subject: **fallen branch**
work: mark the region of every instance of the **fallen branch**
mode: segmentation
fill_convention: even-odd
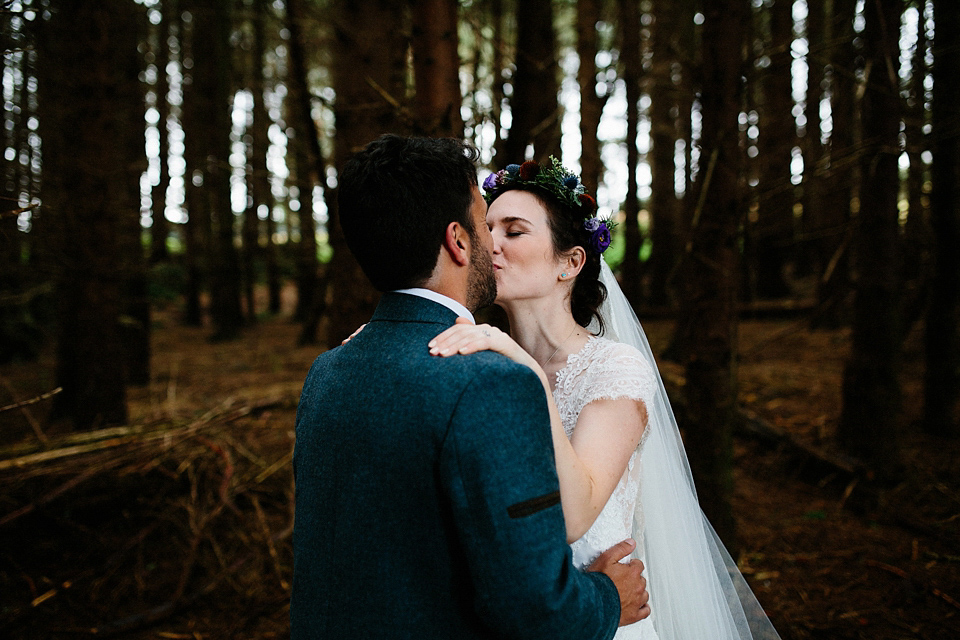
[[[922,587],[937,597],[943,600],[954,607],[960,610],[960,602],[949,595],[938,589],[927,581],[919,579],[910,575],[904,570],[894,566],[868,558],[864,560],[864,564],[878,568],[898,576]]]

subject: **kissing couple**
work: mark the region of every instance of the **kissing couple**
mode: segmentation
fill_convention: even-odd
[[[340,223],[349,248],[382,297],[371,320],[341,346],[319,355],[306,378],[297,414],[294,465],[296,496],[291,638],[475,638],[713,640],[779,638],[700,508],[677,426],[646,338],[603,257],[611,232],[579,178],[555,162],[511,165],[477,185],[477,151],[461,141],[384,135],[351,159],[339,175],[338,200]],[[475,322],[473,312],[494,302],[506,311],[511,334]]]

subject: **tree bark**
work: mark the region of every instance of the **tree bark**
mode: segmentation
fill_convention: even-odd
[[[655,0],[653,5],[654,19],[652,34],[653,63],[650,75],[652,80],[650,117],[652,145],[651,157],[652,189],[650,205],[652,228],[651,234],[652,250],[648,266],[649,287],[648,292],[648,303],[654,306],[665,306],[669,304],[668,279],[675,265],[677,253],[676,242],[677,202],[675,184],[675,147],[677,138],[676,117],[672,114],[678,105],[676,87],[672,77],[676,61],[672,51],[680,49],[674,43],[676,25],[673,10],[665,0]]]
[[[848,453],[860,457],[872,465],[878,474],[889,477],[896,474],[898,431],[899,385],[898,381],[900,260],[898,234],[898,210],[899,176],[898,171],[900,111],[899,84],[896,62],[899,56],[899,29],[902,0],[878,0],[865,4],[864,58],[866,62],[866,85],[861,104],[864,142],[860,161],[863,181],[854,247],[856,266],[854,317],[851,354],[844,371],[842,412],[838,428],[838,439]]]
[[[313,190],[322,175],[322,159],[316,127],[312,115],[312,107],[308,81],[303,30],[302,25],[303,19],[302,10],[299,0],[287,0],[287,25],[290,35],[289,109],[295,129],[295,137],[293,141],[294,160],[300,207],[298,213],[300,237],[296,250],[297,286],[298,294],[295,320],[304,321],[315,303],[318,288],[317,274],[319,263],[317,255],[316,227],[313,215]]]
[[[625,219],[624,225],[625,251],[620,270],[624,294],[634,307],[640,306],[643,296],[643,287],[639,254],[642,241],[638,217],[640,208],[638,196],[637,170],[639,162],[639,150],[637,144],[639,117],[640,85],[642,69],[640,41],[640,4],[633,0],[618,0],[622,43],[621,52],[622,75],[626,90],[627,111],[626,116],[627,189],[623,208]]]
[[[368,0],[356,1],[338,0],[334,4],[334,24],[336,43],[334,52],[333,75],[337,98],[335,109],[337,135],[335,143],[335,164],[339,169],[355,153],[380,135],[389,132],[402,133],[399,117],[399,109],[405,88],[407,40],[397,25],[403,24],[402,5],[386,0]],[[319,330],[325,344],[337,344],[370,318],[379,296],[362,272],[346,245],[333,206],[329,226],[333,256],[329,265],[330,280],[327,298],[332,303],[328,306],[327,321]]]
[[[211,224],[208,203],[203,194],[206,163],[206,146],[205,137],[208,124],[206,118],[214,110],[207,92],[202,90],[197,79],[195,44],[198,32],[193,20],[184,20],[181,13],[179,33],[181,40],[181,59],[185,68],[189,69],[189,74],[185,73],[181,112],[184,137],[185,186],[184,205],[187,212],[187,219],[183,227],[185,248],[184,259],[186,273],[184,323],[189,326],[200,327],[204,322],[204,310],[201,298],[206,279],[207,262],[210,251]],[[196,0],[179,0],[184,13],[190,14],[196,5]]]
[[[851,236],[851,201],[855,191],[856,145],[858,122],[855,111],[857,53],[853,45],[856,34],[853,27],[856,0],[832,0],[832,12],[828,16],[826,41],[830,44],[830,81],[832,129],[829,140],[827,173],[824,178],[822,214],[815,229],[817,262],[821,269],[818,275],[817,296],[819,310],[812,323],[814,327],[835,328],[843,325],[848,319],[847,295],[850,289],[848,249]]]
[[[684,289],[677,326],[687,333],[680,339],[687,345],[685,363],[687,384],[683,387],[689,416],[683,425],[687,435],[686,445],[701,505],[715,529],[735,557],[738,544],[730,503],[732,491],[732,435],[736,412],[737,385],[733,353],[737,332],[736,302],[737,296],[738,231],[743,215],[740,179],[742,161],[739,146],[739,114],[741,109],[744,42],[750,16],[747,0],[717,0],[704,6],[701,162],[700,174],[702,195],[693,227],[684,269]]]
[[[516,17],[517,27],[516,70],[513,80],[513,95],[510,102],[512,121],[509,135],[504,146],[504,164],[519,163],[527,158],[527,146],[533,145],[532,159],[542,163],[547,161],[550,155],[560,157],[560,107],[558,101],[558,70],[551,0],[531,0],[517,5]]]
[[[931,208],[931,217],[935,240],[935,267],[931,290],[931,299],[926,318],[925,350],[926,354],[924,429],[933,435],[955,437],[960,436],[960,187],[960,55],[960,7],[954,2],[938,0],[933,4],[936,32],[934,43],[933,150]]]
[[[139,7],[124,0],[106,0],[94,3],[77,0],[61,0],[49,4],[50,18],[38,26],[39,119],[44,161],[43,206],[56,231],[52,255],[56,256],[59,321],[56,379],[64,391],[56,396],[53,415],[70,419],[76,428],[126,422],[125,354],[119,326],[124,304],[125,258],[123,234],[131,227],[130,218],[139,221],[139,198],[131,200],[131,166],[128,154],[137,138],[143,151],[143,107],[141,101],[139,115],[127,113],[139,93],[137,24],[141,17]]]
[[[265,34],[264,26],[267,0],[255,0],[253,22],[253,61],[252,69],[253,121],[251,127],[251,173],[249,182],[254,211],[259,212],[262,206],[266,211],[264,238],[262,248],[257,237],[256,253],[263,256],[268,290],[268,312],[276,315],[280,310],[280,292],[281,286],[274,239],[273,208],[275,203],[271,189],[269,172],[266,161],[269,144],[268,134],[270,119],[265,106],[264,97],[265,85],[263,71],[266,53]]]
[[[929,74],[925,58],[928,49],[925,22],[921,5],[918,28],[918,40],[911,59],[911,71],[908,93],[904,101],[904,134],[909,162],[906,184],[908,205],[907,218],[903,227],[904,267],[904,290],[901,302],[902,316],[902,332],[905,337],[917,321],[921,319],[927,306],[931,276],[932,250],[933,240],[928,211],[928,196],[923,192],[927,172],[922,156],[930,147],[923,127],[928,123],[924,83]]]
[[[580,97],[581,171],[581,181],[594,194],[601,179],[602,168],[598,130],[602,112],[603,102],[596,92],[597,78],[596,56],[598,52],[597,37],[597,24],[600,20],[600,0],[584,0],[577,3],[577,51],[579,59],[578,80]]]
[[[412,46],[415,87],[415,94],[413,102],[415,132],[419,135],[435,137],[463,137],[463,123],[460,113],[462,102],[459,79],[460,61],[458,50],[458,4],[456,0],[412,0]]]
[[[171,35],[171,23],[176,15],[175,0],[164,0],[161,4],[161,22],[158,29],[155,63],[157,70],[157,81],[154,88],[156,98],[155,103],[158,114],[159,177],[158,184],[153,187],[151,196],[152,206],[152,222],[151,229],[150,262],[154,264],[167,261],[169,257],[167,242],[170,226],[165,216],[166,200],[166,192],[169,185],[169,140],[167,126],[170,114],[170,106],[168,97],[169,87],[167,65],[171,58],[169,42]]]
[[[203,188],[201,194],[210,222],[210,259],[209,263],[211,311],[214,340],[230,340],[237,337],[243,324],[243,317],[240,296],[241,274],[238,253],[234,244],[234,218],[230,197],[230,167],[229,162],[232,101],[232,55],[229,40],[232,25],[229,3],[191,3],[193,19],[194,100],[198,99],[200,93],[204,94],[207,108],[203,113],[203,131],[198,127],[194,132],[200,136],[205,164],[202,175]]]
[[[814,240],[818,228],[822,227],[822,205],[823,179],[826,169],[827,158],[822,140],[822,124],[820,111],[827,60],[825,35],[826,11],[827,2],[823,0],[808,0],[808,14],[806,22],[807,54],[808,73],[805,112],[806,118],[805,135],[802,141],[804,168],[802,200],[802,225],[804,238],[800,245],[800,252],[798,256],[798,275],[808,275],[812,273],[822,273],[823,265],[819,265]]]
[[[783,272],[793,251],[793,215],[794,193],[790,171],[791,153],[796,141],[796,131],[792,114],[791,63],[790,45],[793,38],[792,0],[776,0],[767,12],[770,22],[769,66],[762,77],[763,101],[760,120],[759,157],[763,159],[760,164],[759,197],[759,215],[752,234],[754,241],[756,295],[761,298],[783,297],[791,293]]]

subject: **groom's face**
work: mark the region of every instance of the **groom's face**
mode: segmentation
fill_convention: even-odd
[[[487,204],[480,193],[479,188],[475,186],[473,190],[473,203],[471,207],[471,215],[474,229],[471,235],[470,268],[468,283],[466,306],[472,311],[493,303],[497,294],[495,273],[492,262],[493,240],[491,233],[486,223]]]

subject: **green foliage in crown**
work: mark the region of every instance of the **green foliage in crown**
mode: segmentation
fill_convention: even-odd
[[[483,183],[484,197],[489,204],[501,191],[511,186],[524,185],[537,187],[552,195],[562,203],[576,210],[580,209],[584,215],[583,229],[591,237],[587,244],[590,249],[599,254],[606,250],[611,241],[610,232],[615,225],[612,221],[599,219],[596,215],[597,204],[593,197],[587,193],[578,176],[562,166],[555,157],[551,156],[549,164],[544,165],[531,161],[527,161],[521,164],[510,164],[505,169],[489,175]]]

